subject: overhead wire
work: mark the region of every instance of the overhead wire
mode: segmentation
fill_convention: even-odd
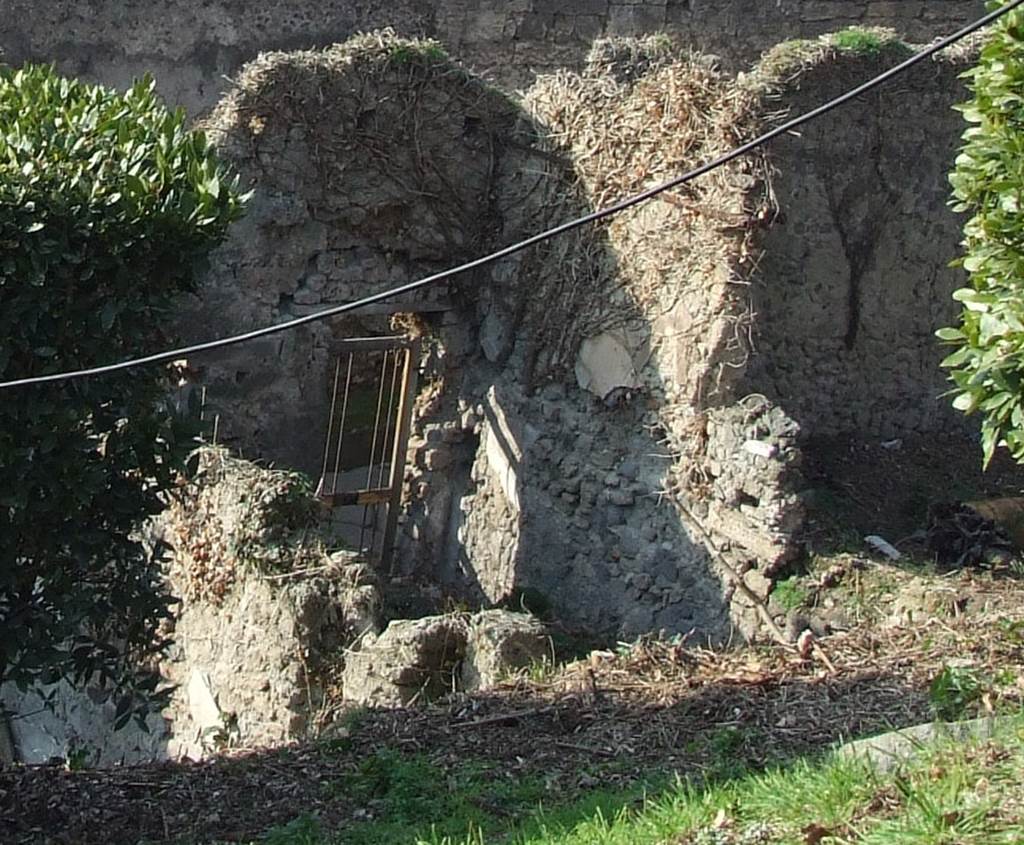
[[[837,97],[764,133],[717,158],[675,177],[606,207],[560,224],[486,255],[408,283],[373,294],[355,301],[334,306],[306,315],[239,334],[109,364],[0,382],[0,390],[102,375],[131,368],[172,361],[244,343],[363,308],[490,264],[542,242],[622,212],[656,196],[700,177],[848,103],[989,25],[1024,4],[1024,0],[1013,0],[952,34],[935,41],[893,67]]]

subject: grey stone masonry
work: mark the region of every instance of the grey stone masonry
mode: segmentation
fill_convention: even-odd
[[[146,72],[152,73],[165,97],[195,113],[206,111],[217,101],[237,69],[262,51],[319,48],[374,28],[391,27],[400,35],[436,37],[475,71],[507,85],[527,85],[536,73],[580,66],[595,38],[619,35],[632,36],[664,31],[701,51],[719,55],[729,67],[739,67],[779,41],[815,35],[853,25],[891,27],[910,40],[926,41],[951,31],[984,13],[982,0],[610,0],[435,0],[400,0],[370,4],[347,0],[253,0],[243,3],[236,0],[62,0],[8,0],[3,5],[4,25],[0,30],[0,56],[9,63],[55,62],[62,72],[120,87]]]

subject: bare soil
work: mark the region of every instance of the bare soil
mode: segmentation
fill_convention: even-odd
[[[824,751],[839,741],[930,720],[934,714],[928,686],[951,660],[982,678],[985,693],[969,706],[976,713],[1024,704],[1024,585],[983,574],[960,573],[936,580],[965,594],[949,615],[940,614],[895,628],[878,625],[879,614],[848,631],[819,639],[822,652],[807,659],[784,645],[713,651],[685,642],[641,641],[617,653],[599,652],[537,678],[516,678],[489,694],[459,695],[423,709],[369,710],[347,729],[337,726],[319,741],[274,750],[236,750],[204,763],[173,763],[98,771],[70,771],[64,766],[21,767],[0,773],[0,841],[14,843],[98,843],[248,841],[304,812],[316,812],[324,829],[338,830],[373,817],[374,809],[351,798],[351,791],[330,787],[356,775],[362,762],[383,749],[424,756],[444,772],[476,763],[499,778],[544,777],[554,802],[573,799],[594,788],[627,787],[662,771],[697,778],[720,775],[724,762],[757,766]],[[868,589],[876,606],[892,599],[901,584],[932,578],[870,563],[855,567],[847,558],[847,576],[817,597],[849,602]]]

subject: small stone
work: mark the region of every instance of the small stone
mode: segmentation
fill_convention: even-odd
[[[308,290],[318,292],[322,291],[327,282],[327,275],[320,273],[313,273],[308,276],[305,281],[305,286]]]
[[[608,499],[611,504],[621,507],[632,507],[635,503],[635,498],[633,494],[626,491],[618,490],[613,490],[608,493]]]
[[[618,474],[629,481],[633,481],[637,480],[639,473],[639,463],[632,459],[626,459],[618,466]]]
[[[750,569],[743,577],[744,582],[750,590],[762,600],[767,598],[773,587],[773,582],[756,569]]]
[[[465,432],[457,422],[444,423],[443,430],[443,441],[450,444],[462,442],[465,438]]]
[[[625,530],[620,533],[619,541],[619,547],[623,555],[630,558],[634,558],[638,556],[641,548],[641,544],[637,536],[631,531]]]
[[[605,509],[605,513],[607,524],[611,527],[619,526],[626,523],[625,512],[623,508],[614,505],[610,505]]]
[[[550,422],[558,422],[562,414],[562,408],[558,403],[546,401],[541,402],[541,412],[543,417]]]
[[[629,579],[630,585],[638,595],[645,593],[654,585],[654,580],[650,574],[646,573],[639,573],[634,575]]]
[[[552,382],[544,387],[542,391],[542,395],[545,399],[554,400],[564,399],[565,395],[565,386],[560,382]]]
[[[450,450],[443,448],[438,448],[428,451],[425,456],[424,463],[426,469],[432,471],[443,470],[451,464],[452,456]]]
[[[618,487],[621,481],[620,476],[615,473],[608,473],[604,478],[604,482],[607,487]]]
[[[655,574],[658,579],[671,583],[677,579],[678,573],[678,566],[672,561],[663,558],[658,563],[655,570]]]
[[[313,305],[321,303],[321,295],[315,290],[301,288],[296,290],[293,296],[293,300],[296,304],[305,305]]]

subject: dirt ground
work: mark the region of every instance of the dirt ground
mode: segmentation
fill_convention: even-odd
[[[554,799],[569,800],[599,785],[605,789],[634,784],[656,772],[676,772],[694,778],[719,774],[724,760],[754,766],[821,751],[842,740],[927,721],[935,714],[928,687],[951,660],[981,679],[983,691],[968,706],[973,713],[1020,706],[1024,699],[1024,583],[966,571],[940,578],[846,556],[841,579],[828,588],[807,591],[808,601],[854,603],[859,595],[871,609],[852,629],[821,638],[819,654],[802,659],[796,649],[778,646],[713,651],[686,642],[642,641],[616,652],[597,651],[565,667],[511,680],[493,693],[458,696],[422,709],[370,710],[318,741],[274,750],[237,750],[203,763],[173,763],[98,771],[70,771],[64,766],[23,767],[0,773],[0,841],[14,843],[117,843],[189,841],[249,841],[305,811],[316,813],[325,830],[338,830],[373,817],[373,808],[354,799],[350,790],[329,788],[358,773],[361,762],[384,749],[403,755],[425,755],[444,772],[475,763],[502,779],[543,775]],[[883,623],[889,607],[914,584],[925,589],[953,589],[960,597],[945,608],[894,627]],[[812,586],[821,575],[809,572],[805,582]]]
[[[810,509],[812,520],[810,540],[820,546],[845,531],[854,535],[877,534],[896,544],[926,526],[929,505],[1024,495],[1024,470],[1000,451],[987,470],[982,470],[980,446],[966,435],[954,434],[915,436],[885,441],[865,441],[847,437],[811,439],[804,448],[804,474],[811,490]]]

